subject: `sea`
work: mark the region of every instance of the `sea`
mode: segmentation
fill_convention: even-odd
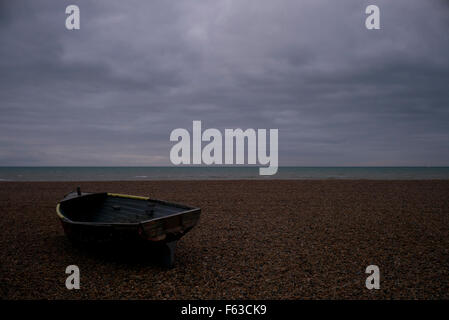
[[[260,176],[258,167],[235,166],[231,167],[196,167],[180,166],[178,167],[0,167],[0,181],[131,181],[154,180],[223,180],[246,179],[250,180],[275,179],[323,180],[334,179],[403,180],[425,180],[430,179],[445,180],[449,179],[449,167],[279,167],[277,174],[270,176]]]

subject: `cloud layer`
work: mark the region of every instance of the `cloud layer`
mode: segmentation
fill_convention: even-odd
[[[218,128],[279,128],[279,165],[345,166],[362,165],[449,165],[449,3],[443,0],[343,1],[320,0],[290,1],[253,0],[117,1],[0,1],[0,165],[169,165],[170,132],[177,127],[190,128],[193,120],[202,120],[203,126]],[[65,30],[65,6],[76,3],[81,9],[81,29],[76,31]],[[377,4],[381,10],[381,30],[369,31],[365,28],[365,9],[368,4]]]

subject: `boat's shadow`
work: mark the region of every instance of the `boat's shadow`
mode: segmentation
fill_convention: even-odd
[[[174,267],[174,265],[167,264],[166,258],[167,252],[166,253],[167,248],[160,245],[150,245],[146,243],[133,242],[119,243],[115,242],[107,243],[76,243],[70,241],[64,237],[62,237],[63,250],[68,254],[72,256],[76,256],[81,259],[92,259],[104,263],[109,263],[120,264],[130,266],[143,266],[141,265],[151,266],[163,270]]]

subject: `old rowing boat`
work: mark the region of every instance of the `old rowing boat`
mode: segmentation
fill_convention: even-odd
[[[201,211],[200,209],[174,203],[137,196],[109,193],[82,193],[78,187],[77,192],[68,193],[57,205],[56,212],[60,219],[66,235],[71,241],[85,243],[93,243],[118,242],[127,243],[135,241],[143,241],[165,248],[164,263],[170,267],[174,265],[174,252],[177,241],[198,223]]]

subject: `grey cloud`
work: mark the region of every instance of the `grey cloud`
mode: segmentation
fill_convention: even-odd
[[[0,165],[169,165],[170,131],[178,127],[190,128],[193,120],[202,120],[204,126],[220,128],[279,128],[280,165],[449,165],[449,59],[449,7],[447,1],[375,0],[381,9],[381,31],[369,31],[364,28],[364,8],[373,1],[344,0],[270,1],[105,1],[0,1]],[[69,4],[79,4],[81,11],[81,31],[68,31],[64,29],[65,7]]]

